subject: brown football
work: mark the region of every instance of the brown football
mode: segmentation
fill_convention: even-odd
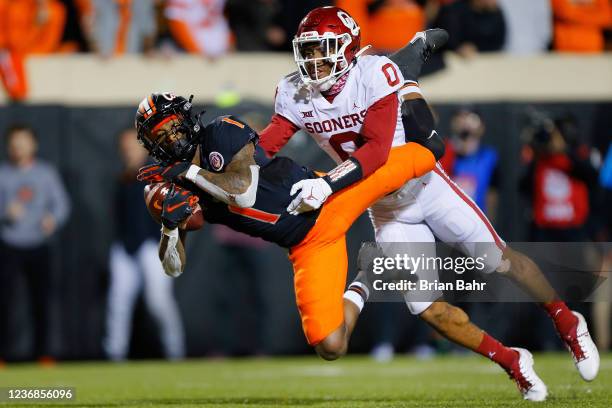
[[[161,224],[162,203],[169,190],[171,183],[167,182],[162,183],[156,183],[145,186],[144,191],[144,196],[145,204],[151,216],[157,223]],[[190,231],[197,230],[203,227],[204,221],[202,210],[198,202],[193,212],[179,227],[180,229]],[[175,189],[183,190],[180,186],[175,186]]]

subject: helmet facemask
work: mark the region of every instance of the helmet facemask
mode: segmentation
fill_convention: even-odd
[[[352,61],[347,61],[345,55],[345,51],[350,44],[352,40],[350,35],[346,33],[339,35],[328,33],[321,35],[312,31],[304,33],[299,37],[294,38],[293,43],[294,56],[302,81],[307,85],[314,85],[321,91],[327,91],[350,67]],[[320,77],[317,67],[322,62],[331,65],[331,69],[330,74]],[[320,56],[315,56],[313,51],[315,48],[320,52]]]
[[[138,138],[149,152],[151,156],[162,163],[166,164],[178,161],[191,161],[195,153],[198,139],[198,133],[201,127],[200,121],[200,117],[203,112],[197,115],[194,120],[191,115],[191,97],[189,101],[182,98],[184,102],[175,104],[147,120],[138,128]],[[153,133],[157,131],[163,125],[172,120],[177,121],[167,133],[161,137],[153,137]],[[177,137],[170,143],[165,142],[172,135],[181,135],[181,137]]]
[[[158,122],[145,137],[147,137],[152,147],[152,152],[154,152],[159,156],[173,159],[176,161],[191,160],[189,149],[191,145],[190,140],[192,139],[190,129],[185,123],[185,119],[182,115],[172,114]],[[152,139],[152,135],[162,126],[166,123],[173,120],[176,121],[171,128],[166,131],[164,135]],[[172,142],[170,139],[174,139]]]

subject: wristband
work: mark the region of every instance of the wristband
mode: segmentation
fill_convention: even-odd
[[[407,81],[403,86],[398,92],[398,96],[399,96],[401,101],[403,96],[411,93],[415,93],[421,95],[422,97],[422,93],[418,85],[418,83],[410,81]]]
[[[355,183],[363,178],[363,173],[361,165],[357,159],[350,157],[328,173],[328,174],[322,178],[328,183],[333,193],[343,189]]]
[[[188,180],[195,183],[195,181],[199,171],[201,168],[197,166],[192,164],[187,171],[185,177]]]

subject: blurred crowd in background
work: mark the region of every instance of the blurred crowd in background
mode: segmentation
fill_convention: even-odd
[[[376,52],[390,52],[401,47],[418,31],[430,27],[443,27],[451,33],[447,49],[467,59],[484,52],[504,52],[520,56],[551,52],[600,53],[612,49],[612,12],[610,0],[341,0],[333,1],[302,0],[0,0],[0,73],[7,93],[13,101],[27,100],[27,80],[23,62],[30,55],[88,52],[105,59],[128,54],[143,54],[150,58],[170,58],[180,53],[197,54],[212,61],[232,52],[270,51],[289,52],[294,31],[302,17],[313,7],[335,4],[346,9],[362,27],[362,45],[371,44]],[[59,284],[50,279],[52,240],[68,220],[72,207],[62,179],[53,165],[37,157],[37,134],[27,123],[1,123],[6,160],[0,165],[0,279],[0,361],[13,359],[11,351],[22,338],[13,335],[16,280],[25,281],[31,324],[32,348],[27,357],[53,363],[54,353],[47,335],[53,331],[49,305]],[[521,239],[553,242],[612,241],[612,144],[610,114],[604,109],[596,116],[592,134],[585,134],[574,114],[553,115],[534,110],[519,136],[524,146],[514,164],[522,169],[520,183],[510,188],[523,195],[527,204],[523,221],[531,227]],[[115,213],[120,215],[108,254],[108,287],[103,335],[98,339],[100,351],[109,359],[122,360],[130,356],[130,337],[141,292],[145,307],[155,322],[163,355],[171,360],[187,356],[186,338],[172,280],[164,275],[155,252],[159,230],[144,209],[141,184],[135,180],[136,169],[148,162],[146,152],[136,141],[134,129],[126,128],[116,138],[116,156],[121,168],[113,176]],[[222,250],[217,254],[224,281],[215,291],[215,303],[227,323],[214,334],[224,349],[206,349],[207,354],[266,354],[264,326],[263,252],[269,244],[215,225],[210,236]],[[484,210],[495,225],[499,212],[500,152],[489,144],[489,125],[477,107],[465,105],[440,125],[448,140],[442,165],[460,187]],[[388,360],[396,349],[409,349],[424,357],[451,347],[415,318],[408,333],[399,333],[394,318],[405,315],[404,304],[378,304],[370,306],[376,317],[369,339],[375,359]],[[610,347],[610,300],[577,307],[590,317],[600,349]],[[527,322],[499,319],[502,340],[525,339],[527,333],[547,324],[534,318]],[[259,131],[268,118],[259,111],[240,116]],[[471,304],[469,313],[493,315],[496,305]],[[426,73],[445,68],[441,53],[426,66]],[[534,349],[555,349],[560,343],[544,336]],[[612,270],[612,254],[608,255],[606,270]]]
[[[292,37],[301,18],[312,8],[334,4],[347,10],[362,28],[362,45],[371,44],[374,52],[391,52],[401,47],[417,32],[429,27],[439,27],[449,30],[451,40],[446,48],[468,58],[482,52],[506,52],[519,55],[553,52],[599,53],[612,49],[612,9],[609,0],[339,0],[335,1],[311,0],[292,1],[288,0],[0,0],[0,75],[11,99],[21,100],[27,97],[27,80],[23,60],[30,55],[62,53],[91,52],[105,58],[128,54],[144,54],[151,57],[170,58],[177,53],[189,53],[212,59],[220,58],[231,52],[270,51],[290,51]],[[429,70],[441,69],[445,64],[439,56],[438,64],[429,64]]]

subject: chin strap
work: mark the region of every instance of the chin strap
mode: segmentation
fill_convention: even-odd
[[[357,58],[367,51],[372,45],[367,45],[358,51],[355,56],[353,60],[349,63],[347,68],[339,74],[337,73],[328,80],[317,86],[320,92],[326,92],[332,89],[335,84],[348,73],[351,68],[357,64]],[[322,87],[324,84],[325,88]]]
[[[355,55],[355,59],[362,55],[363,54],[369,49],[373,46],[369,45],[366,45],[366,46],[360,49]]]

